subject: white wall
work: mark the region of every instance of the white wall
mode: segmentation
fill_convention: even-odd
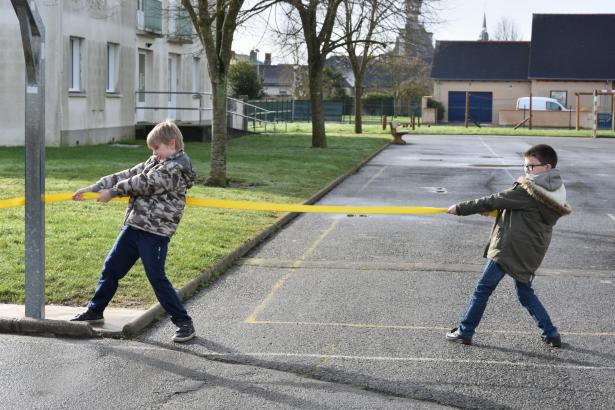
[[[130,75],[126,75],[127,67],[134,66],[135,27],[136,11],[132,2],[123,2],[120,9],[93,9],[89,0],[71,1],[60,1],[53,2],[37,2],[45,28],[46,41],[45,54],[45,136],[47,145],[70,145],[78,143],[99,143],[134,135],[134,77],[130,68]],[[10,2],[4,1],[0,3],[0,38],[1,50],[0,69],[3,74],[0,78],[0,122],[4,125],[0,131],[0,145],[22,145],[24,141],[25,104],[24,93],[24,61],[18,22]],[[82,81],[84,92],[70,95],[68,91],[68,56],[70,35],[83,38],[82,57]],[[107,41],[120,44],[118,94],[108,97],[106,93]]]
[[[25,65],[18,21],[10,1],[0,1],[0,42],[3,46],[0,52],[0,125],[0,145],[24,145],[24,130],[25,116],[23,108],[25,104],[25,92],[24,84],[25,78],[24,69]]]
[[[103,143],[115,140],[134,137],[134,123],[140,119],[150,122],[159,121],[168,118],[168,109],[143,111],[141,118],[136,115],[137,63],[138,49],[148,50],[146,91],[164,91],[168,89],[168,55],[173,52],[179,56],[177,91],[194,92],[192,68],[193,55],[202,49],[197,38],[190,44],[168,42],[166,37],[137,34],[135,1],[95,2],[88,0],[56,0],[37,3],[46,29],[46,81],[45,98],[46,116],[45,129],[47,146]],[[0,145],[23,145],[25,116],[24,77],[25,66],[18,22],[10,1],[0,1],[0,111]],[[71,36],[82,38],[82,92],[69,92],[69,42]],[[107,46],[108,42],[119,44],[118,93],[106,93],[107,67]],[[211,92],[211,85],[207,70],[207,60],[203,53],[198,78],[200,92]],[[168,107],[168,95],[147,96],[147,106]],[[199,107],[199,100],[189,95],[177,97],[177,107]],[[178,111],[176,119],[186,121],[199,121],[198,111]],[[204,111],[200,119],[211,122],[211,111]],[[211,108],[211,97],[204,96],[203,106]],[[114,6],[108,10],[95,8],[97,4]],[[163,22],[163,29],[166,34],[167,24]]]
[[[54,53],[60,57],[54,62],[54,66],[63,68],[58,78],[60,86],[59,92],[62,97],[61,131],[59,144],[66,145],[102,143],[134,136],[135,75],[136,9],[133,2],[121,2],[119,9],[95,10],[85,5],[92,3],[87,0],[81,0],[79,7],[72,1],[63,2],[61,31],[60,36],[62,53]],[[70,37],[82,37],[82,92],[69,92],[68,62],[70,53],[69,46]],[[107,93],[107,43],[118,44],[118,87],[116,93]]]

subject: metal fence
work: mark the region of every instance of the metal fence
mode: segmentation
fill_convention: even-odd
[[[270,100],[251,100],[247,102],[250,106],[262,109],[259,115],[255,113],[249,114],[271,122],[300,122],[311,121],[312,117],[311,104],[309,100],[282,99],[272,99]],[[420,116],[420,105],[415,102],[405,102],[394,104],[392,99],[373,103],[362,103],[363,123],[380,123],[382,116]],[[324,100],[324,110],[325,122],[354,123],[354,102],[351,98],[347,100]]]

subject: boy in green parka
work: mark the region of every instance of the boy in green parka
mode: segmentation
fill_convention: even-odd
[[[452,205],[446,213],[463,216],[480,213],[485,215],[492,211],[497,211],[496,218],[484,256],[488,259],[482,274],[474,290],[468,307],[457,327],[446,334],[447,340],[465,344],[471,344],[475,329],[479,324],[490,296],[506,273],[513,277],[519,301],[527,310],[542,331],[541,337],[546,344],[555,347],[561,347],[561,337],[557,329],[552,323],[546,310],[532,289],[532,280],[546,253],[551,239],[552,229],[560,217],[571,213],[571,209],[566,200],[566,191],[557,166],[557,154],[553,148],[545,144],[540,144],[532,147],[524,153],[524,164],[525,176],[518,179],[510,189],[483,198]]]

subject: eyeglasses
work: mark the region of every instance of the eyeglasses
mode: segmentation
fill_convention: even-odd
[[[524,170],[530,172],[528,171],[533,171],[535,167],[547,165],[545,164],[524,164],[523,166]]]

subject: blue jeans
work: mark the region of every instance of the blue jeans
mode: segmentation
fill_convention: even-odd
[[[485,310],[489,297],[496,288],[505,274],[501,267],[494,260],[488,260],[484,268],[482,275],[477,284],[474,290],[468,307],[459,324],[459,332],[465,339],[471,339],[474,334],[476,328],[479,324]],[[519,301],[525,307],[540,329],[542,329],[542,337],[555,337],[558,333],[557,328],[553,325],[549,316],[546,310],[534,292],[531,286],[531,281],[526,284],[515,279],[515,285]]]
[[[184,322],[191,321],[177,293],[166,276],[164,268],[170,238],[150,233],[125,225],[121,230],[112,249],[107,256],[94,295],[86,307],[92,311],[102,313],[116,292],[119,280],[123,278],[133,266],[140,257],[148,279],[160,304],[171,317],[172,322],[176,324]]]

